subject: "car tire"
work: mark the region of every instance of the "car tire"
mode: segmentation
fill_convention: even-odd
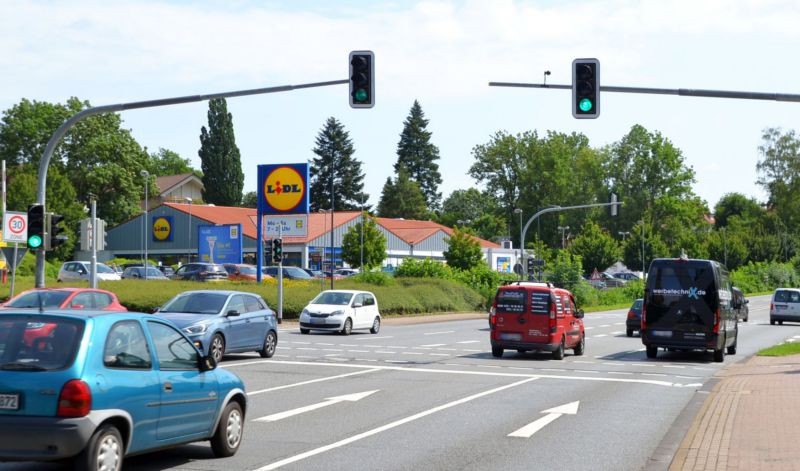
[[[218,365],[221,361],[225,352],[225,341],[221,334],[218,333],[213,335],[208,348],[208,354],[213,357]]]
[[[376,316],[374,320],[371,328],[370,331],[372,334],[378,334],[380,330],[381,321],[379,317]]]
[[[76,457],[75,463],[75,469],[81,471],[96,471],[102,469],[106,469],[120,471],[122,468],[122,464],[125,452],[124,445],[120,432],[112,425],[106,424],[99,427],[93,434],[84,450]]]
[[[627,329],[626,332],[627,337],[632,337],[634,332],[633,329]]]
[[[221,416],[215,432],[210,441],[213,453],[216,457],[220,458],[233,456],[237,451],[240,445],[243,433],[244,419],[241,407],[236,401],[231,401],[226,406]]]
[[[258,351],[259,355],[263,358],[271,358],[274,354],[276,349],[277,343],[277,334],[272,330],[270,330],[265,337],[264,342],[262,349]]]
[[[771,319],[770,320],[770,325],[775,325],[775,321]]]
[[[584,354],[585,348],[585,334],[581,334],[580,340],[573,350],[574,355],[577,356],[581,356]]]
[[[657,357],[657,347],[655,346],[647,346],[646,349],[646,354],[647,358],[652,359],[658,358]]]
[[[348,317],[345,321],[341,331],[341,334],[347,336],[351,334],[352,330],[352,320]]]
[[[719,349],[714,349],[713,352],[713,360],[718,363],[724,361],[725,351],[725,346],[724,346],[727,340],[726,338],[723,342],[723,346]]]
[[[493,357],[499,358],[503,356],[504,349],[501,347],[492,347],[492,353]]]
[[[553,358],[553,359],[557,360],[561,360],[564,358],[565,350],[565,341],[563,337],[562,337],[561,341],[558,347],[555,351],[552,352]]]
[[[300,328],[300,333],[303,334],[308,334],[310,333],[310,329],[304,328]]]
[[[783,325],[783,321],[781,320],[782,321],[778,321],[779,326],[780,325]]]

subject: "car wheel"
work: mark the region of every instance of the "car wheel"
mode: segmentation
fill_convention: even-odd
[[[554,351],[553,352],[553,358],[556,360],[561,360],[564,358],[565,348],[565,341],[563,337],[562,338],[558,348]]]
[[[782,321],[778,321],[779,326],[780,325],[783,325],[783,321],[781,320]]]
[[[300,328],[300,333],[303,334],[308,334],[310,333],[310,329],[304,328]]]
[[[352,320],[349,318],[347,318],[344,323],[341,333],[343,335],[350,335],[352,331]]]
[[[632,337],[634,332],[633,329],[627,329],[626,332],[627,337]]]
[[[75,462],[75,469],[82,471],[90,471],[105,470],[120,471],[122,468],[122,463],[124,455],[124,444],[120,434],[116,427],[106,424],[97,429],[90,439],[86,447],[78,456]]]
[[[504,349],[501,347],[492,347],[492,355],[495,357],[499,358],[503,356]]]
[[[231,401],[225,408],[221,416],[215,432],[210,441],[214,455],[219,458],[233,456],[237,451],[241,442],[244,423],[242,410],[240,405],[235,401]]]
[[[775,321],[771,319],[770,320],[770,325],[775,325]]]
[[[274,354],[276,349],[277,341],[277,335],[274,331],[270,330],[266,335],[262,349],[258,351],[259,355],[263,358],[271,358]]]
[[[651,359],[655,359],[657,356],[657,347],[655,346],[647,346],[646,349],[646,354],[647,358]]]
[[[581,356],[584,354],[585,348],[585,334],[582,334],[579,342],[575,347],[573,350],[575,356]]]
[[[713,350],[713,358],[714,362],[722,362],[724,361],[725,351],[725,346],[724,346],[727,340],[726,338],[723,342],[723,344],[722,348]]]
[[[380,330],[380,328],[381,322],[379,317],[375,317],[371,328],[370,331],[372,334],[377,334]]]
[[[209,354],[213,357],[218,364],[220,363],[224,355],[225,349],[225,342],[221,334],[214,334],[211,340],[208,350]]]

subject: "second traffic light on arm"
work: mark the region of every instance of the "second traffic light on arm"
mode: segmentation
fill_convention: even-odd
[[[354,108],[370,108],[374,106],[375,81],[374,78],[374,53],[371,51],[352,51],[349,56],[349,86],[350,90],[349,99],[350,106]]]
[[[572,64],[572,113],[575,118],[582,119],[593,119],[598,117],[600,112],[599,102],[600,94],[600,68],[598,59],[590,58],[583,59],[575,59]]]
[[[27,214],[28,233],[27,244],[30,249],[37,249],[41,248],[45,240],[45,218],[44,205],[36,203],[29,206]]]

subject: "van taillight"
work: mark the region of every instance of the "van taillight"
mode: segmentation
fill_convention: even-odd
[[[87,383],[81,380],[73,379],[64,384],[61,391],[58,402],[57,416],[62,417],[82,417],[88,415],[91,409],[91,402],[92,400],[91,391]]]
[[[495,327],[497,322],[496,315],[496,308],[494,304],[489,311],[490,319],[490,326]]]
[[[646,310],[644,305],[642,305],[641,322],[641,330],[645,330],[646,326]]]
[[[554,302],[551,302],[550,305],[549,322],[548,320],[549,330],[551,334],[552,334],[557,332],[556,311]]]
[[[719,331],[720,323],[721,319],[720,310],[719,308],[715,311],[714,316],[714,325],[712,330],[716,335]]]

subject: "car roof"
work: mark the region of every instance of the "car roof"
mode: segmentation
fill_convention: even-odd
[[[259,294],[250,292],[233,290],[218,290],[208,289],[206,290],[187,290],[177,294],[181,295],[192,294],[197,294],[201,293],[206,294],[226,294],[224,295],[241,294],[255,296],[260,296]]]
[[[47,309],[41,310],[37,308],[10,308],[0,312],[0,316],[4,316],[18,314],[31,314],[54,315],[78,319],[111,316],[119,316],[125,318],[130,318],[153,317],[151,314],[127,311],[91,310],[57,309]]]
[[[40,288],[32,288],[24,291],[20,294],[31,292],[42,291],[50,291],[73,292],[100,292],[108,294],[114,294],[109,291],[101,289],[96,288],[80,287],[68,287],[64,287]]]
[[[334,289],[330,290],[326,290],[321,293],[325,293],[329,292],[344,293],[348,293],[352,294],[365,293],[370,294],[374,296],[373,292],[362,290],[340,289]]]

